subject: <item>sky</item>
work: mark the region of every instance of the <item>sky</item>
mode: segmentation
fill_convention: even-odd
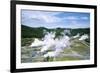
[[[38,27],[53,28],[89,28],[90,26],[90,13],[76,12],[67,12],[53,11],[40,11],[30,10],[26,10],[22,9],[21,12],[21,24],[24,25],[32,27]]]

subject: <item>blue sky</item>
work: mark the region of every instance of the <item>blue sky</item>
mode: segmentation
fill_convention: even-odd
[[[62,12],[56,11],[58,12],[50,11],[41,11],[27,10],[21,10],[21,24],[32,27],[39,27],[54,28],[59,28],[57,27],[64,28],[86,28],[90,27],[90,13],[84,13],[80,12],[82,13],[78,12]]]

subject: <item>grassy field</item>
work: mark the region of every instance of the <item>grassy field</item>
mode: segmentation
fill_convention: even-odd
[[[68,48],[66,48],[62,51],[64,52],[61,52],[59,57],[54,58],[56,59],[50,58],[49,58],[48,62],[51,61],[49,62],[56,61],[68,61],[81,60],[85,60],[90,59],[90,50],[89,43],[88,43],[85,41],[80,41],[77,39],[72,39],[71,42],[71,46]],[[32,38],[23,38],[22,40],[21,55],[21,62],[24,63],[39,62],[43,62],[47,61],[43,56],[43,55],[40,54],[42,53],[37,53],[40,51],[41,47],[34,48],[30,48],[29,46],[32,42],[33,41],[35,40]]]

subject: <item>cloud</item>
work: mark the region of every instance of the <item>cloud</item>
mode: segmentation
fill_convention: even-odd
[[[59,27],[66,28],[70,28],[74,27],[72,28],[76,27],[74,28],[79,27],[81,28],[82,26],[84,27],[89,26],[88,22],[89,22],[88,20],[87,22],[85,21],[82,20],[87,20],[90,18],[84,15],[85,16],[81,16],[82,14],[81,12],[81,15],[76,15],[74,12],[73,15],[68,15],[66,11],[66,13],[64,12],[55,12],[41,11],[26,10],[22,10],[22,24],[25,25],[33,27],[40,27],[55,28]],[[83,23],[85,22],[86,24]]]
[[[78,17],[80,16],[67,16],[69,17],[65,17],[65,19],[70,20],[88,20],[89,18],[85,16],[84,17],[82,16]]]
[[[64,19],[73,20],[78,20],[80,18],[73,16],[69,16]]]
[[[26,19],[37,20],[35,21],[40,20],[44,21],[44,23],[51,23],[60,22],[61,20],[62,19],[56,16],[56,15],[60,13],[56,12],[52,12],[54,13],[49,12],[35,11],[27,11],[25,12],[26,11],[22,12],[22,17],[24,21]]]
[[[81,17],[81,19],[86,20],[90,19],[87,17]]]

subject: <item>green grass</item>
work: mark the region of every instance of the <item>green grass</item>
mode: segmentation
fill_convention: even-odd
[[[71,61],[78,60],[82,60],[80,58],[72,57],[68,56],[70,57],[66,57],[56,58],[56,61]]]
[[[21,38],[21,46],[28,46],[35,40],[33,38]]]

